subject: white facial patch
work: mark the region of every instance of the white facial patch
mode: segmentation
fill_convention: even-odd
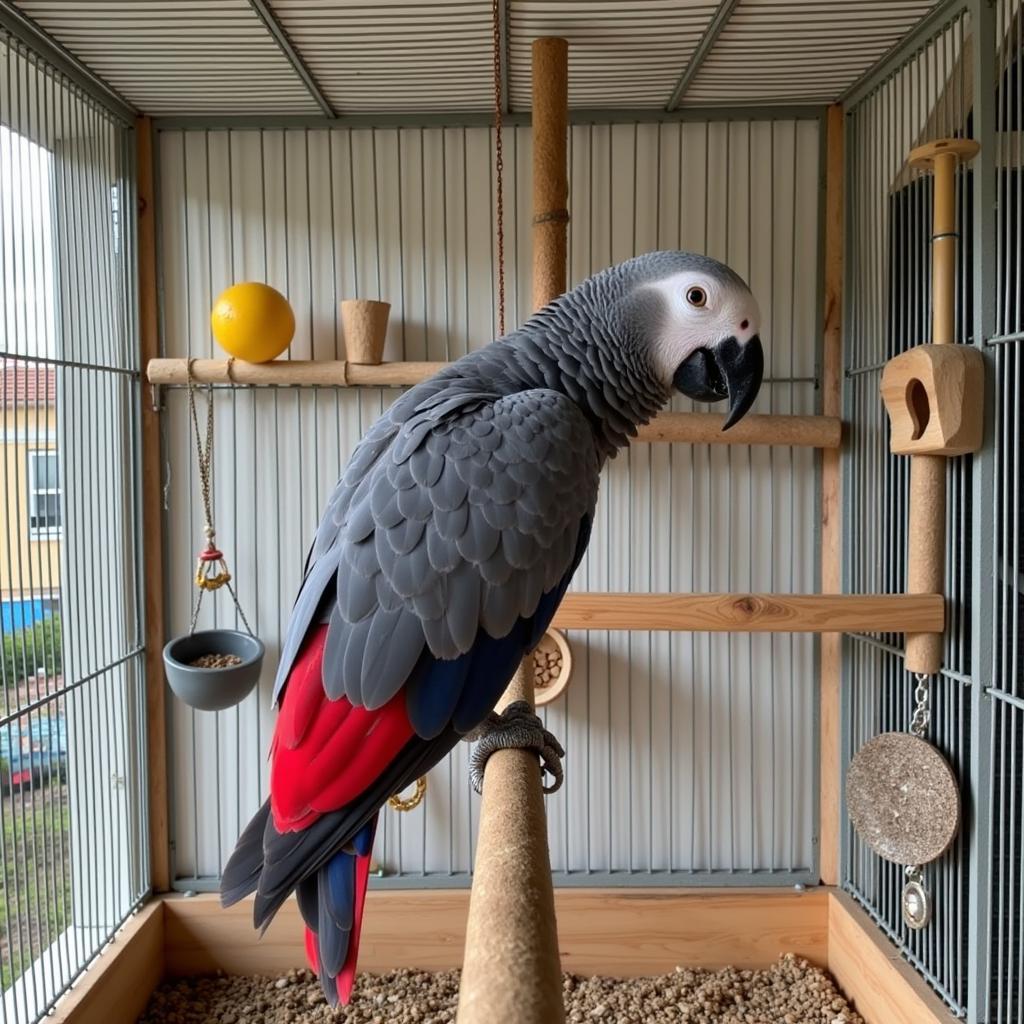
[[[677,368],[697,349],[711,347],[728,337],[734,337],[743,344],[760,331],[760,313],[756,300],[745,287],[698,270],[682,272],[646,286],[656,290],[663,296],[665,313],[652,352],[655,366],[663,383],[670,386]]]

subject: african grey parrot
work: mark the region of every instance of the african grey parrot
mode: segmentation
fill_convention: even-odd
[[[744,415],[756,397],[764,371],[757,304],[745,283],[729,268],[705,256],[669,251],[646,254],[596,274],[534,315],[519,330],[459,359],[397,400],[360,441],[327,504],[313,544],[282,649],[274,696],[281,706],[271,747],[270,798],[247,826],[222,874],[222,902],[227,907],[255,890],[254,925],[264,927],[293,890],[307,927],[307,949],[331,1004],[347,999],[352,988],[372,841],[378,812],[388,798],[428,771],[489,714],[520,663],[549,625],[588,543],[602,465],[667,402],[674,388],[699,401],[729,400],[728,427]]]

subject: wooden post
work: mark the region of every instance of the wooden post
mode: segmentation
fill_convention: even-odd
[[[565,291],[566,281],[568,209],[567,149],[568,43],[562,38],[539,38],[532,44],[533,107],[532,111],[533,179],[533,303],[535,311],[542,308]]]
[[[933,205],[932,270],[932,344],[953,344],[955,340],[955,280],[956,242],[955,173],[959,159],[956,151],[946,150],[935,152],[933,146],[922,147],[929,152],[916,158],[911,153],[911,162],[930,162],[933,169],[934,188]]]
[[[170,886],[165,690],[162,651],[164,644],[164,593],[160,418],[149,399],[147,385],[141,381],[141,451],[145,638],[146,706],[150,868],[152,886],[155,891],[167,891]],[[141,364],[145,368],[159,353],[157,298],[153,155],[153,132],[151,120],[145,116],[136,121],[138,216],[139,336]]]
[[[534,752],[508,749],[493,754],[486,767],[458,1011],[458,1024],[561,1024],[565,1020],[556,922],[540,768]],[[567,82],[567,42],[549,37],[533,43],[533,189],[534,203],[533,302],[537,310],[564,292],[566,284],[567,177],[566,172]],[[532,659],[526,658],[499,704],[499,710],[516,700],[534,701]]]
[[[828,108],[826,120],[826,161],[823,374],[823,415],[838,419],[841,415],[842,342],[841,304],[843,272],[843,170],[844,112],[841,103]],[[820,645],[820,822],[819,871],[822,884],[838,885],[841,767],[840,707],[842,634],[838,633],[822,634]],[[822,450],[822,475],[821,590],[824,595],[841,593],[840,459],[838,448]]]
[[[971,159],[979,149],[977,143],[966,139],[946,139],[929,143],[912,151],[909,158],[911,165],[931,168],[934,176],[932,256],[932,344],[952,345],[955,340],[955,268],[957,244],[956,231],[955,178],[958,161]],[[907,589],[909,593],[944,593],[946,496],[946,456],[939,454],[916,454],[911,456],[909,509]],[[912,672],[930,675],[938,672],[942,664],[943,634],[907,634],[905,642],[905,667]],[[939,411],[928,410],[923,413],[925,422]]]
[[[535,753],[519,750],[496,751],[487,763],[480,816],[478,844],[466,934],[466,948],[457,1015],[460,1024],[558,1024],[564,1020],[561,973],[540,769]],[[515,700],[533,701],[532,664],[525,660],[499,704],[499,711]]]

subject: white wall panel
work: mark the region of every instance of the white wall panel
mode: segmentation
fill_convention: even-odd
[[[486,343],[495,335],[496,278],[491,134],[487,128],[162,132],[159,153],[164,346],[168,355],[212,355],[208,313],[217,292],[236,280],[264,279],[288,294],[298,319],[291,358],[334,358],[343,352],[336,304],[343,297],[385,298],[392,303],[386,358],[446,359]],[[576,873],[629,872],[636,881],[671,869],[694,881],[750,881],[751,870],[788,880],[813,868],[816,856],[816,692],[812,637],[581,632],[572,635],[578,671],[567,696],[547,709],[546,719],[568,748],[566,786],[547,802],[554,869]],[[687,247],[725,259],[749,279],[763,307],[769,368],[757,411],[809,413],[816,409],[819,140],[816,121],[577,125],[571,135],[571,279],[653,247]],[[238,708],[213,716],[172,703],[175,863],[180,879],[213,879],[265,790],[270,690],[279,642],[321,507],[355,441],[397,393],[374,390],[218,391],[215,496],[219,533],[248,615],[269,648],[261,689]],[[590,549],[573,585],[580,590],[815,590],[815,453],[782,449],[639,445],[621,455],[608,468]],[[389,872],[460,876],[470,868],[478,804],[468,785],[463,745],[431,773],[426,803],[412,814],[384,813],[377,854]],[[188,628],[194,553],[201,538],[199,498],[183,391],[167,391],[167,509],[171,632]],[[508,323],[512,327],[529,313],[530,135],[524,128],[506,132]],[[201,622],[234,622],[229,605],[204,606]]]

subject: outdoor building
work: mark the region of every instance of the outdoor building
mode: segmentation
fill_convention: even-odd
[[[56,610],[59,596],[60,543],[62,526],[55,369],[28,361],[8,358],[0,365],[3,398],[4,452],[0,490],[8,510],[6,529],[0,531],[0,603],[3,635],[28,627]]]

